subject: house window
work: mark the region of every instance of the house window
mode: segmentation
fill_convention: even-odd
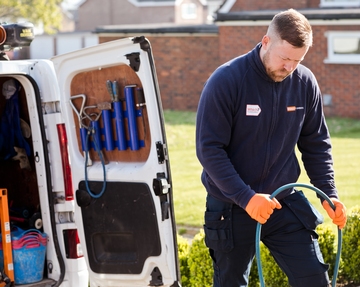
[[[320,3],[320,7],[360,7],[360,0],[321,0]]]
[[[328,41],[328,58],[323,62],[328,63],[351,64],[360,64],[360,32],[330,31],[326,33]]]
[[[181,5],[181,15],[183,19],[196,19],[197,17],[197,9],[196,4],[192,3],[185,3]]]

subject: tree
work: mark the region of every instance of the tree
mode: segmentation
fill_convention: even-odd
[[[0,11],[0,22],[18,22],[18,19],[25,19],[35,25],[42,25],[45,32],[49,34],[53,34],[60,28],[62,19],[62,13],[60,3],[61,5],[62,0],[1,0]]]

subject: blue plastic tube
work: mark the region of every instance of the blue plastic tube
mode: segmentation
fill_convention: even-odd
[[[128,117],[128,129],[129,133],[130,141],[129,140],[131,150],[137,150],[139,149],[138,128],[137,129],[136,115],[134,97],[134,91],[135,85],[130,85],[132,86],[125,86],[124,91],[125,96],[127,113]]]
[[[115,118],[116,130],[116,134],[117,140],[116,138],[117,146],[118,150],[125,150],[127,149],[127,145],[125,135],[124,120],[122,108],[122,103],[118,101],[113,103],[114,107]]]
[[[89,148],[89,143],[86,147],[86,143],[87,129],[83,127],[81,128],[80,129],[80,133],[81,141],[82,151],[89,151],[90,147]]]
[[[103,110],[102,112],[102,116],[104,128],[104,135],[105,139],[104,141],[104,145],[107,151],[112,151],[114,148],[114,144],[112,132],[111,117],[111,111],[109,110]]]

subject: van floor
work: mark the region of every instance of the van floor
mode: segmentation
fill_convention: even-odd
[[[51,279],[43,279],[42,281],[28,284],[23,285],[19,285],[15,284],[14,286],[18,286],[18,287],[22,286],[27,287],[50,287],[54,285],[55,281]]]

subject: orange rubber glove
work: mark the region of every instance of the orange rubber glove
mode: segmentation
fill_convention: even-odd
[[[347,216],[346,213],[346,208],[344,204],[337,199],[335,198],[330,198],[333,203],[335,206],[335,210],[332,209],[329,203],[325,200],[323,201],[322,205],[323,207],[326,211],[333,222],[335,224],[341,229],[346,225]]]
[[[262,224],[267,223],[265,222],[269,219],[275,208],[279,209],[283,206],[278,202],[276,198],[270,199],[270,195],[268,194],[262,194],[258,193],[260,194],[255,194],[250,200],[245,208],[245,210],[250,216],[252,218]]]

